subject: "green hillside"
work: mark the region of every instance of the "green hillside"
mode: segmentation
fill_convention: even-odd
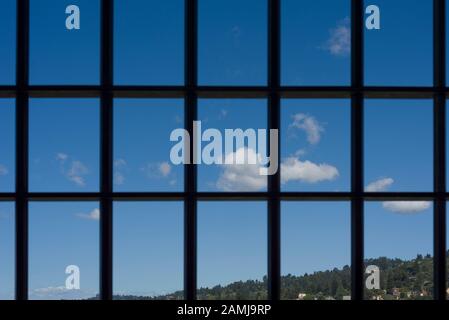
[[[366,290],[366,296],[370,299],[382,299],[386,300],[397,299],[431,299],[432,286],[433,260],[430,255],[424,256],[418,255],[414,260],[406,261],[399,259],[391,259],[384,257],[366,260],[365,265],[377,265],[381,271],[380,278],[381,290]],[[282,299],[298,299],[300,293],[303,300],[326,299],[335,299],[339,300],[350,296],[350,267],[346,266],[341,269],[334,269],[300,276],[290,275],[283,276],[281,280],[282,290]],[[237,299],[254,300],[267,298],[267,280],[265,276],[261,281],[253,280],[235,282],[225,286],[216,286],[212,288],[199,288],[198,293],[198,299],[205,300],[232,300]],[[179,291],[168,295],[152,297],[126,296],[115,296],[114,299],[153,300],[183,299],[183,292]]]

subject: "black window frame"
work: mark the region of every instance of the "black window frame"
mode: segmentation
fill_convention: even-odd
[[[281,0],[268,0],[268,84],[264,86],[198,86],[198,4],[198,0],[185,0],[185,82],[183,86],[117,86],[113,84],[113,0],[101,0],[101,30],[100,85],[88,86],[29,85],[29,32],[30,0],[17,0],[16,84],[12,86],[0,86],[0,98],[16,98],[16,184],[14,192],[0,193],[0,201],[15,202],[16,225],[15,298],[19,300],[28,300],[28,202],[33,201],[99,201],[101,214],[100,231],[100,299],[109,300],[113,299],[112,245],[113,201],[184,201],[184,295],[187,300],[196,300],[197,280],[197,201],[263,201],[267,202],[268,224],[268,299],[280,300],[281,260],[281,216],[280,207],[281,201],[351,201],[351,292],[353,300],[364,300],[364,202],[388,200],[428,200],[434,203],[433,227],[434,261],[434,300],[446,300],[446,202],[449,198],[446,188],[446,99],[449,93],[446,83],[446,0],[433,0],[433,71],[434,75],[433,86],[425,87],[372,87],[364,85],[364,0],[351,0],[351,86],[281,86],[280,78],[281,18]],[[197,191],[197,165],[186,165],[184,172],[184,192],[113,192],[113,98],[183,98],[185,102],[185,128],[192,134],[194,121],[198,115],[197,104],[199,98],[266,98],[268,102],[268,129],[280,129],[280,99],[299,98],[345,98],[351,100],[351,190],[347,192],[280,192],[280,172],[268,178],[268,190],[264,192],[232,192],[226,193]],[[59,193],[30,193],[28,187],[28,163],[29,97],[62,97],[66,98],[95,97],[100,98],[101,117],[100,122],[100,192],[79,193],[75,192]],[[434,188],[432,192],[392,192],[370,193],[364,191],[364,102],[366,98],[413,99],[433,99],[434,137]]]

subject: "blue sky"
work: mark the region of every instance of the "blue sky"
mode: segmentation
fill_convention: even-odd
[[[30,123],[29,130],[30,146],[29,155],[30,179],[30,191],[98,191],[99,161],[99,101],[95,99],[69,99],[65,100],[53,99],[30,99]]]
[[[170,134],[173,129],[184,126],[184,105],[182,99],[138,99],[134,100],[126,99],[116,99],[115,103],[114,126],[114,187],[116,191],[183,191],[183,166],[173,166],[170,161],[170,150],[173,144],[169,140]]]
[[[98,294],[99,224],[98,202],[30,203],[30,297],[47,299],[88,297]],[[30,191],[42,192],[57,191],[90,192],[99,189],[99,99],[44,99],[32,98],[30,102]],[[281,174],[283,191],[350,191],[350,101],[346,99],[284,99],[281,103]],[[183,289],[183,206],[181,202],[114,203],[114,293],[159,295]],[[365,115],[365,174],[367,191],[432,191],[432,100],[367,100]],[[170,164],[170,132],[184,125],[183,99],[115,99],[114,104],[114,191],[182,191],[184,167]],[[122,85],[182,85],[184,77],[183,1],[116,0],[114,83]],[[32,84],[99,84],[99,1],[85,0],[31,0],[30,79]],[[266,85],[267,1],[256,0],[199,0],[199,84],[204,85]],[[305,1],[282,0],[282,85],[348,85],[350,81],[350,1]],[[211,286],[249,279],[261,279],[266,273],[266,202],[200,202],[198,206],[198,286]],[[423,0],[377,1],[368,3],[380,5],[382,17],[380,31],[365,31],[365,84],[407,86],[432,85],[432,39],[431,2]],[[301,274],[343,266],[350,263],[350,205],[346,202],[282,202],[282,274]],[[366,257],[412,258],[432,251],[432,204],[427,202],[368,202],[366,206]],[[267,101],[263,99],[199,99],[198,113],[204,129],[267,128]],[[252,167],[240,168],[202,165],[198,168],[198,191],[266,191],[266,178],[255,175]],[[14,99],[0,99],[0,193],[14,190]],[[13,297],[14,205],[1,202],[0,211],[0,300]],[[4,0],[0,13],[0,85],[14,84],[15,0]],[[81,269],[81,292],[68,292],[63,289],[66,265],[77,264]],[[76,3],[81,9],[81,31],[65,30],[65,6]]]
[[[199,202],[198,207],[198,287],[210,287],[220,284],[225,284],[245,279],[260,280],[267,272],[266,260],[267,256],[267,218],[265,202]]]
[[[282,36],[281,60],[282,70],[282,84],[287,85],[350,85],[350,44],[348,47],[348,39],[350,42],[350,1],[338,1],[338,5],[333,1],[320,0],[307,2],[307,6],[295,0],[282,0],[282,20],[281,24]]]
[[[184,80],[184,1],[175,0],[161,1],[134,0],[130,2],[126,0],[117,0],[115,4],[116,19],[114,28],[115,36],[114,50],[115,56],[114,66],[115,70],[115,83],[120,85],[124,84],[131,85],[182,85]]]
[[[183,288],[183,202],[171,202],[167,203],[159,202],[143,203],[123,202],[114,204],[114,260],[113,264],[114,272],[114,292],[121,294],[155,295],[163,293],[168,294]]]

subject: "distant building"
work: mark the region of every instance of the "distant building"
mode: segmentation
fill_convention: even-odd
[[[298,296],[297,300],[304,300],[307,295],[308,294],[303,293],[299,293]]]
[[[343,295],[342,300],[351,300],[351,296],[344,296]]]

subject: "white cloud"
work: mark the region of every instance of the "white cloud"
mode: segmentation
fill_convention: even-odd
[[[225,191],[259,191],[267,186],[267,177],[260,174],[261,165],[257,164],[248,164],[251,163],[260,163],[261,158],[253,149],[245,148],[240,148],[234,153],[226,155],[224,163],[246,163],[244,164],[235,164],[223,165],[223,170],[215,186],[220,190]],[[259,161],[255,160],[259,159]]]
[[[119,172],[115,172],[113,178],[113,183],[116,185],[123,185],[125,181],[125,175],[124,177],[123,173]]]
[[[394,213],[409,214],[418,213],[426,210],[430,208],[431,206],[431,202],[429,201],[386,201],[382,203],[383,208]]]
[[[114,161],[114,167],[118,168],[122,168],[127,166],[127,164],[126,160],[120,158],[115,160]]]
[[[127,163],[126,160],[122,159],[118,159],[114,160],[114,170],[113,183],[116,185],[120,185],[124,184],[125,180],[125,176],[123,172],[124,169],[125,171],[127,167]]]
[[[281,167],[281,179],[282,183],[286,183],[290,181],[299,181],[309,183],[316,183],[326,181],[330,181],[335,179],[339,176],[339,172],[337,168],[333,166],[326,164],[316,164],[310,161],[301,161],[300,159],[293,157],[289,157],[282,162]]]
[[[431,207],[431,202],[427,201],[382,201],[382,207],[386,210],[394,213],[405,214],[410,214],[419,213],[428,209]],[[364,188],[368,192],[379,192],[387,190],[394,183],[394,179],[390,178],[383,178],[369,184]]]
[[[70,181],[81,187],[85,187],[85,177],[89,172],[88,168],[79,160],[72,160],[67,170],[66,162],[71,158],[68,154],[60,152],[56,154],[56,159],[59,163],[61,167],[61,173]]]
[[[9,172],[8,170],[4,165],[0,164],[0,176],[4,176],[8,174]]]
[[[383,178],[372,182],[365,187],[365,190],[368,192],[379,192],[387,190],[394,182],[395,181],[391,178]]]
[[[63,292],[67,291],[66,287],[62,286],[57,286],[59,287],[54,287],[38,288],[33,290],[34,293],[38,294],[42,294],[57,293]]]
[[[267,177],[260,174],[260,169],[264,166],[260,165],[262,157],[253,150],[246,148],[241,148],[236,151],[225,156],[225,163],[240,163],[244,162],[245,164],[222,165],[223,169],[216,184],[217,189],[225,191],[259,191],[267,187]],[[307,183],[315,183],[333,180],[339,176],[338,169],[328,164],[318,164],[308,161],[302,161],[294,157],[291,157],[284,160],[281,164],[281,177],[282,183],[286,183],[290,181],[299,181]]]
[[[171,171],[171,165],[167,162],[163,162],[159,164],[158,169],[160,173],[161,173],[163,177],[168,177],[170,175]]]
[[[71,165],[68,171],[67,172],[67,176],[69,180],[82,187],[85,186],[85,180],[84,176],[88,174],[88,169],[81,161],[75,160],[73,161],[72,161]]]
[[[182,124],[183,122],[183,118],[181,116],[177,115],[175,115],[174,120],[176,124]]]
[[[304,149],[301,149],[297,150],[294,154],[294,156],[300,158],[298,157],[302,157],[306,155],[307,153],[308,152]]]
[[[100,210],[97,208],[88,213],[81,213],[77,214],[77,217],[84,219],[98,221],[100,218]]]
[[[295,128],[302,130],[306,133],[308,142],[311,144],[318,144],[321,138],[321,133],[324,133],[324,128],[320,124],[314,117],[301,113],[293,115],[293,123],[289,126]]]
[[[30,291],[30,298],[34,300],[75,300],[91,298],[96,296],[96,293],[83,290],[70,290],[63,286],[54,286],[56,287],[37,288]]]
[[[150,179],[162,179],[166,181],[171,186],[176,184],[177,183],[176,179],[176,175],[173,171],[172,165],[168,162],[162,162],[158,163],[149,163],[139,169]]]
[[[219,119],[221,120],[227,117],[228,114],[228,110],[225,109],[221,109],[219,113]]]
[[[325,51],[326,49],[331,54],[337,56],[349,56],[351,49],[351,36],[350,21],[349,16],[338,23],[336,27],[330,30],[330,38],[326,42],[324,46]]]
[[[64,153],[59,153],[56,155],[56,159],[59,161],[64,161],[68,159],[68,155]]]

